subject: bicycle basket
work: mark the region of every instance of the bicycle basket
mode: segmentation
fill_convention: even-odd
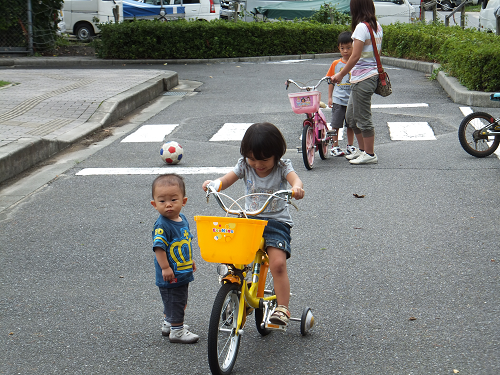
[[[198,242],[202,258],[208,262],[216,263],[239,264],[248,264],[252,262],[259,247],[264,229],[268,221],[262,220],[239,218],[207,216],[195,216],[194,219],[196,223]]]
[[[320,103],[321,95],[320,91],[311,91],[307,92],[291,93],[288,95],[292,109],[295,113],[299,114],[306,113],[313,113],[318,111]]]

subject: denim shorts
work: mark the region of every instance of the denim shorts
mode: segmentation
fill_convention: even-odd
[[[291,241],[291,229],[290,225],[281,222],[273,219],[260,218],[264,220],[269,220],[264,230],[263,236],[266,242],[266,247],[274,247],[285,251],[287,260],[291,255],[291,249],[290,245]]]
[[[184,313],[188,298],[188,288],[189,284],[185,284],[178,287],[172,288],[159,288],[163,303],[164,307],[164,312],[166,320],[172,324],[184,323]]]

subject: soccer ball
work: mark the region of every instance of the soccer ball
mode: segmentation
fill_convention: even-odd
[[[160,155],[164,162],[168,164],[176,164],[180,162],[183,156],[183,149],[181,145],[174,141],[168,141],[162,145],[160,151]]]

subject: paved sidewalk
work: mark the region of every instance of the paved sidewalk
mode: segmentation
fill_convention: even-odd
[[[100,128],[109,125],[135,109],[178,85],[178,75],[175,71],[155,70],[140,70],[141,64],[208,63],[249,61],[258,62],[288,59],[338,57],[339,53],[318,55],[272,56],[234,59],[192,60],[103,60],[92,57],[48,57],[0,58],[0,80],[15,83],[0,90],[0,183],[18,174],[39,162],[48,158]],[[448,77],[441,71],[437,77],[439,82],[455,102],[475,106],[494,107],[495,103],[489,101],[489,94],[469,91],[461,86],[456,79]],[[431,74],[439,65],[408,60],[382,57],[383,65],[412,69]],[[115,66],[124,64],[137,64],[137,70],[85,69],[90,66]],[[64,67],[81,67],[81,69],[60,69]],[[45,69],[33,69],[33,66],[43,67]]]
[[[12,177],[41,161],[46,159],[98,129],[108,125],[178,84],[177,72],[160,70],[128,70],[98,69],[55,69],[8,69],[0,70],[0,80],[12,82],[11,86],[0,89],[0,182]],[[75,64],[81,60],[74,59]]]

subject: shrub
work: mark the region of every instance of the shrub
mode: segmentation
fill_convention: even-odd
[[[314,22],[229,22],[222,20],[217,20],[206,22],[181,20],[170,22],[164,22],[145,20],[138,20],[117,24],[101,24],[101,40],[96,42],[95,46],[99,57],[108,58],[136,59],[140,58],[165,59],[187,59],[240,57],[333,52],[337,50],[337,39],[340,32],[345,30],[346,26],[336,25],[327,25]]]
[[[96,49],[99,57],[125,59],[184,59],[229,58],[276,55],[291,55],[317,53],[338,52],[337,41],[339,33],[348,29],[347,25],[326,24],[315,21],[238,22],[229,22],[222,20],[207,22],[181,20],[163,23],[158,21],[140,20],[118,24],[101,24],[101,40],[97,41]],[[382,54],[388,56],[441,63],[447,73],[458,78],[466,88],[473,90],[500,91],[500,37],[492,34],[482,33],[472,29],[462,30],[459,26],[447,27],[440,23],[426,24],[418,23],[410,24],[398,23],[384,26]]]

